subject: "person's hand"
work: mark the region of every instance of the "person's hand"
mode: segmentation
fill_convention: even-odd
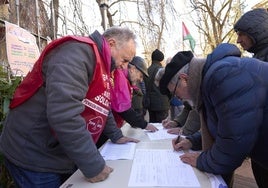
[[[189,139],[184,138],[180,136],[179,140],[178,142],[177,138],[173,139],[172,141],[173,149],[176,151],[184,150],[188,150],[192,148],[192,144]]]
[[[177,128],[171,128],[167,130],[167,133],[179,135],[181,134],[182,130],[180,127],[175,127]]]
[[[124,137],[122,137],[115,142],[118,144],[123,144],[129,142],[133,142],[137,143],[140,141],[138,140],[133,138],[122,136]]]
[[[162,123],[163,127],[167,129],[172,128],[178,127],[177,126],[177,122],[170,120],[165,119],[165,120],[162,121]]]
[[[152,132],[158,131],[158,127],[157,129],[153,124],[148,123],[146,128],[145,129]]]
[[[195,152],[193,153],[186,153],[180,156],[180,159],[185,163],[189,164],[194,167],[198,166],[197,165],[197,158],[198,158],[200,154],[199,152]]]
[[[166,119],[162,120],[162,124],[164,128],[166,126],[164,125],[170,121],[168,116]]]
[[[86,178],[86,180],[92,183],[94,183],[98,182],[103,181],[108,178],[109,175],[113,170],[114,169],[108,166],[106,164],[104,168],[97,176],[90,178]]]

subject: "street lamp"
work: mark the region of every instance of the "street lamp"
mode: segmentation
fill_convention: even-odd
[[[100,5],[102,20],[102,25],[105,31],[107,28],[108,19],[107,16],[108,4],[108,0],[102,0],[100,1]]]

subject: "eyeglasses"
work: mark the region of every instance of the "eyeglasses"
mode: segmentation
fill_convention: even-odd
[[[175,85],[172,95],[172,97],[175,97],[176,90],[180,79],[178,77],[178,79]]]

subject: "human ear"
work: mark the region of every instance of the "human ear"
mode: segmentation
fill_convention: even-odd
[[[115,46],[116,44],[116,42],[114,38],[110,38],[109,40],[108,38],[108,43],[110,46],[111,47]]]
[[[183,73],[182,72],[179,76],[180,79],[184,81],[187,81],[189,76],[187,74]]]

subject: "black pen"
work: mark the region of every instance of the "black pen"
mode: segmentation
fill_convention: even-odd
[[[178,135],[177,140],[176,138],[175,144],[179,143],[180,139],[180,135]]]

